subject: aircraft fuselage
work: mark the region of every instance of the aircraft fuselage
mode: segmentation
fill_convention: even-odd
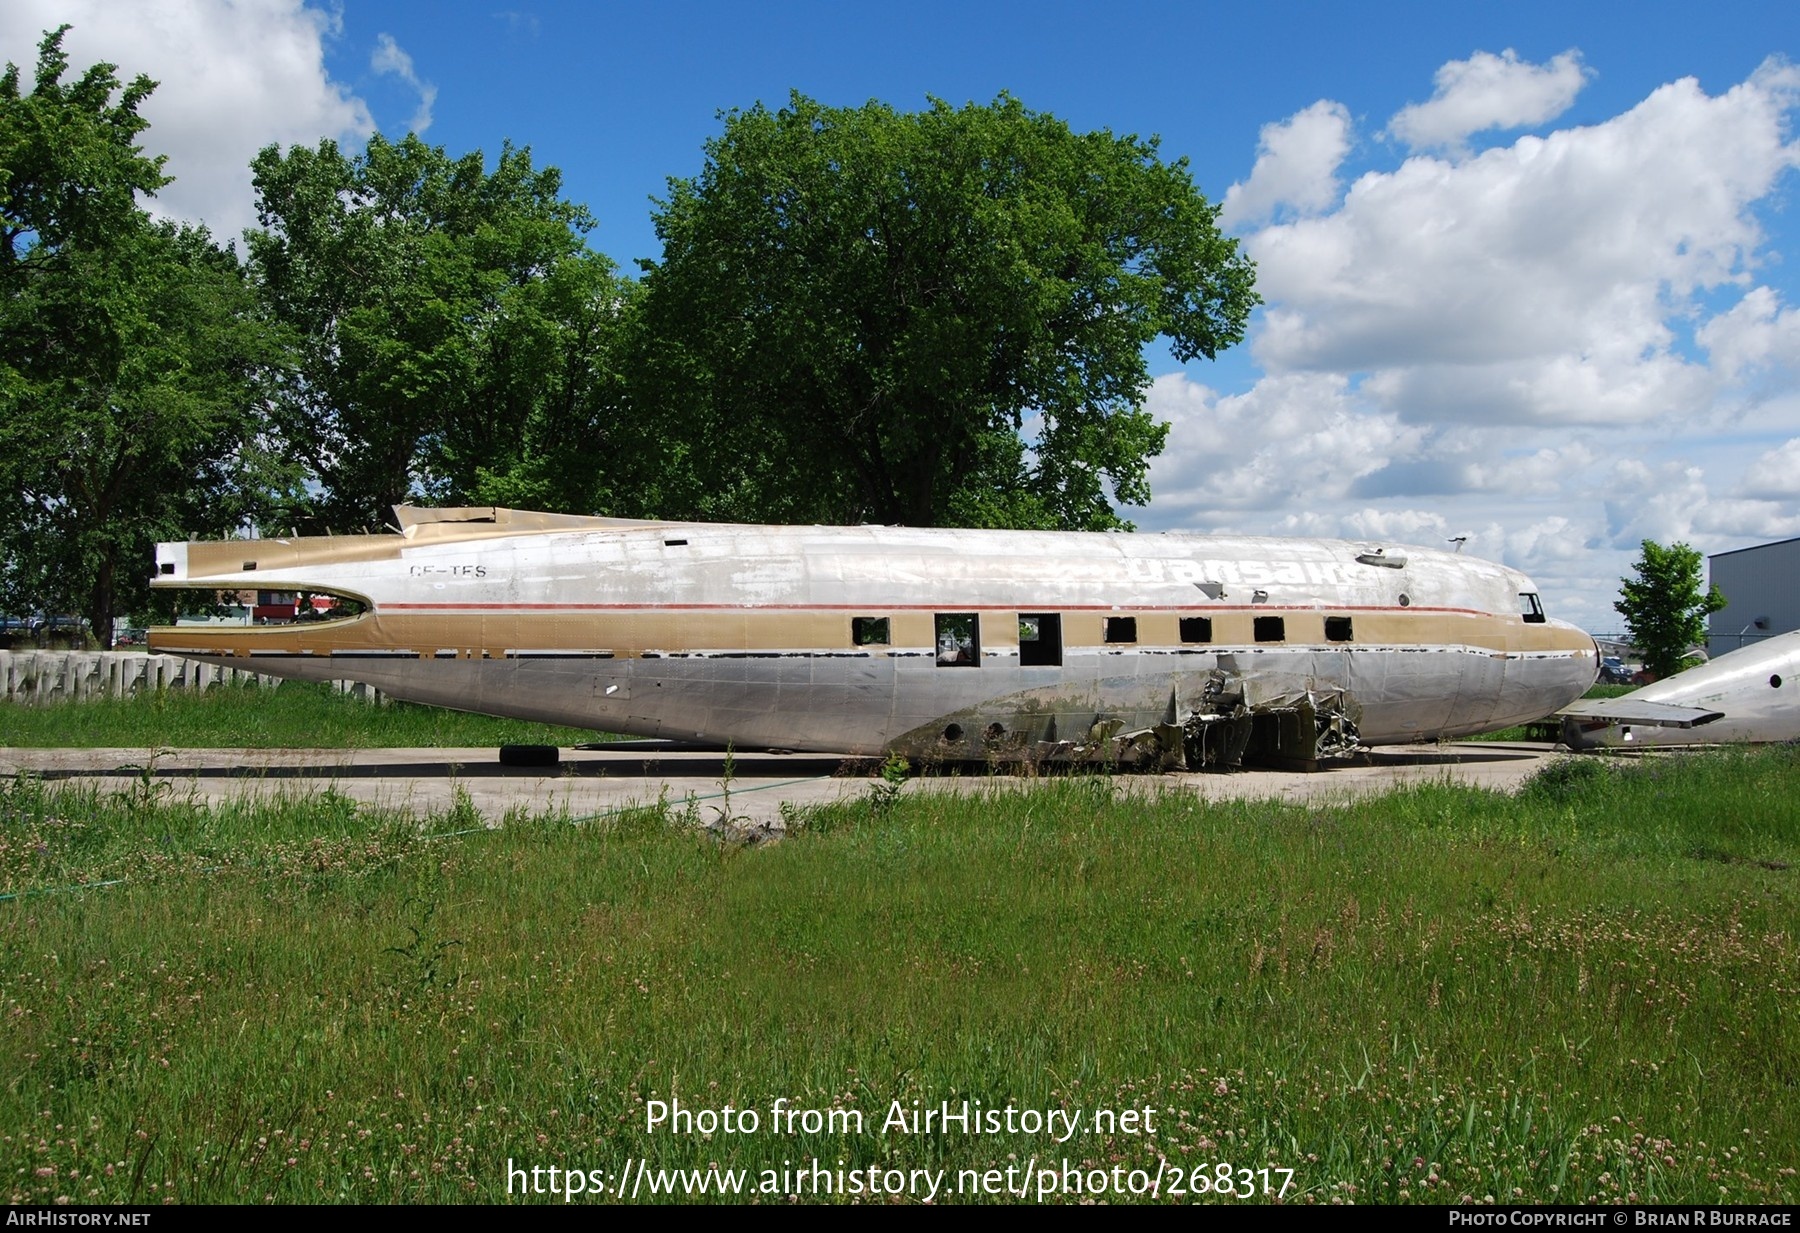
[[[1542,617],[1531,581],[1505,566],[1435,550],[1322,539],[622,522],[506,511],[401,511],[403,534],[159,545],[157,586],[300,591],[350,597],[367,607],[357,617],[309,624],[155,629],[151,648],[303,679],[364,681],[404,700],[619,733],[855,754],[982,757],[1005,751],[1110,755],[1144,746],[1146,736],[1278,713],[1319,729],[1322,753],[1345,745],[1323,735],[1328,723],[1346,729],[1352,746],[1467,735],[1539,718],[1580,696],[1596,675],[1596,647],[1579,629]]]

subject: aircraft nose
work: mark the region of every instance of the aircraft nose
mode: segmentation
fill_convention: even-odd
[[[1508,664],[1505,708],[1512,722],[1529,722],[1548,717],[1583,696],[1597,679],[1600,658],[1597,642],[1583,630],[1565,622],[1552,620],[1536,626],[1528,625],[1523,657]]]

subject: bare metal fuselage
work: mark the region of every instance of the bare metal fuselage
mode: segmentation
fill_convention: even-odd
[[[1143,737],[1280,712],[1288,725],[1341,728],[1335,748],[1470,734],[1539,718],[1580,696],[1596,675],[1595,645],[1575,627],[1519,612],[1536,588],[1516,570],[1456,554],[1319,539],[642,523],[501,511],[401,511],[403,534],[159,545],[157,586],[329,592],[367,605],[361,616],[323,623],[252,627],[179,627],[152,631],[153,648],[301,679],[364,681],[404,700],[621,733],[822,751],[980,758],[1004,750],[1114,754]]]
[[[1579,702],[1563,710],[1563,740],[1571,749],[1778,742],[1800,740],[1800,702],[1795,699],[1800,685],[1800,632],[1789,632],[1728,653],[1716,659],[1617,698]]]

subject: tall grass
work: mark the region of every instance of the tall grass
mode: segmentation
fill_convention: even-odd
[[[1,792],[0,1000],[0,1157],[12,1201],[507,1200],[507,1165],[615,1170],[638,1158],[662,1167],[775,1169],[771,1202],[794,1190],[783,1162],[890,1168],[1213,1167],[1294,1169],[1285,1200],[1796,1202],[1800,1148],[1800,956],[1795,939],[1800,757],[1775,750],[1632,763],[1562,762],[1515,797],[1437,784],[1335,806],[1203,801],[1145,780],[1075,779],[815,810],[784,843],[724,846],[655,808],[593,820],[517,816],[488,831],[465,808],[418,821],[326,796],[213,807],[144,785],[106,794],[19,781]],[[877,1133],[887,1112],[969,1099],[990,1108],[1153,1109],[1154,1136],[1092,1127],[1059,1144],[1047,1134]],[[650,1100],[761,1112],[758,1133],[679,1134],[645,1128]],[[864,1113],[864,1132],[771,1133],[776,1100]]]

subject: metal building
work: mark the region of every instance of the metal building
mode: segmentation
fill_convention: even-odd
[[[1778,634],[1800,630],[1800,537],[1709,556],[1709,579],[1728,599],[1728,606],[1710,616],[1708,654],[1714,657]]]

